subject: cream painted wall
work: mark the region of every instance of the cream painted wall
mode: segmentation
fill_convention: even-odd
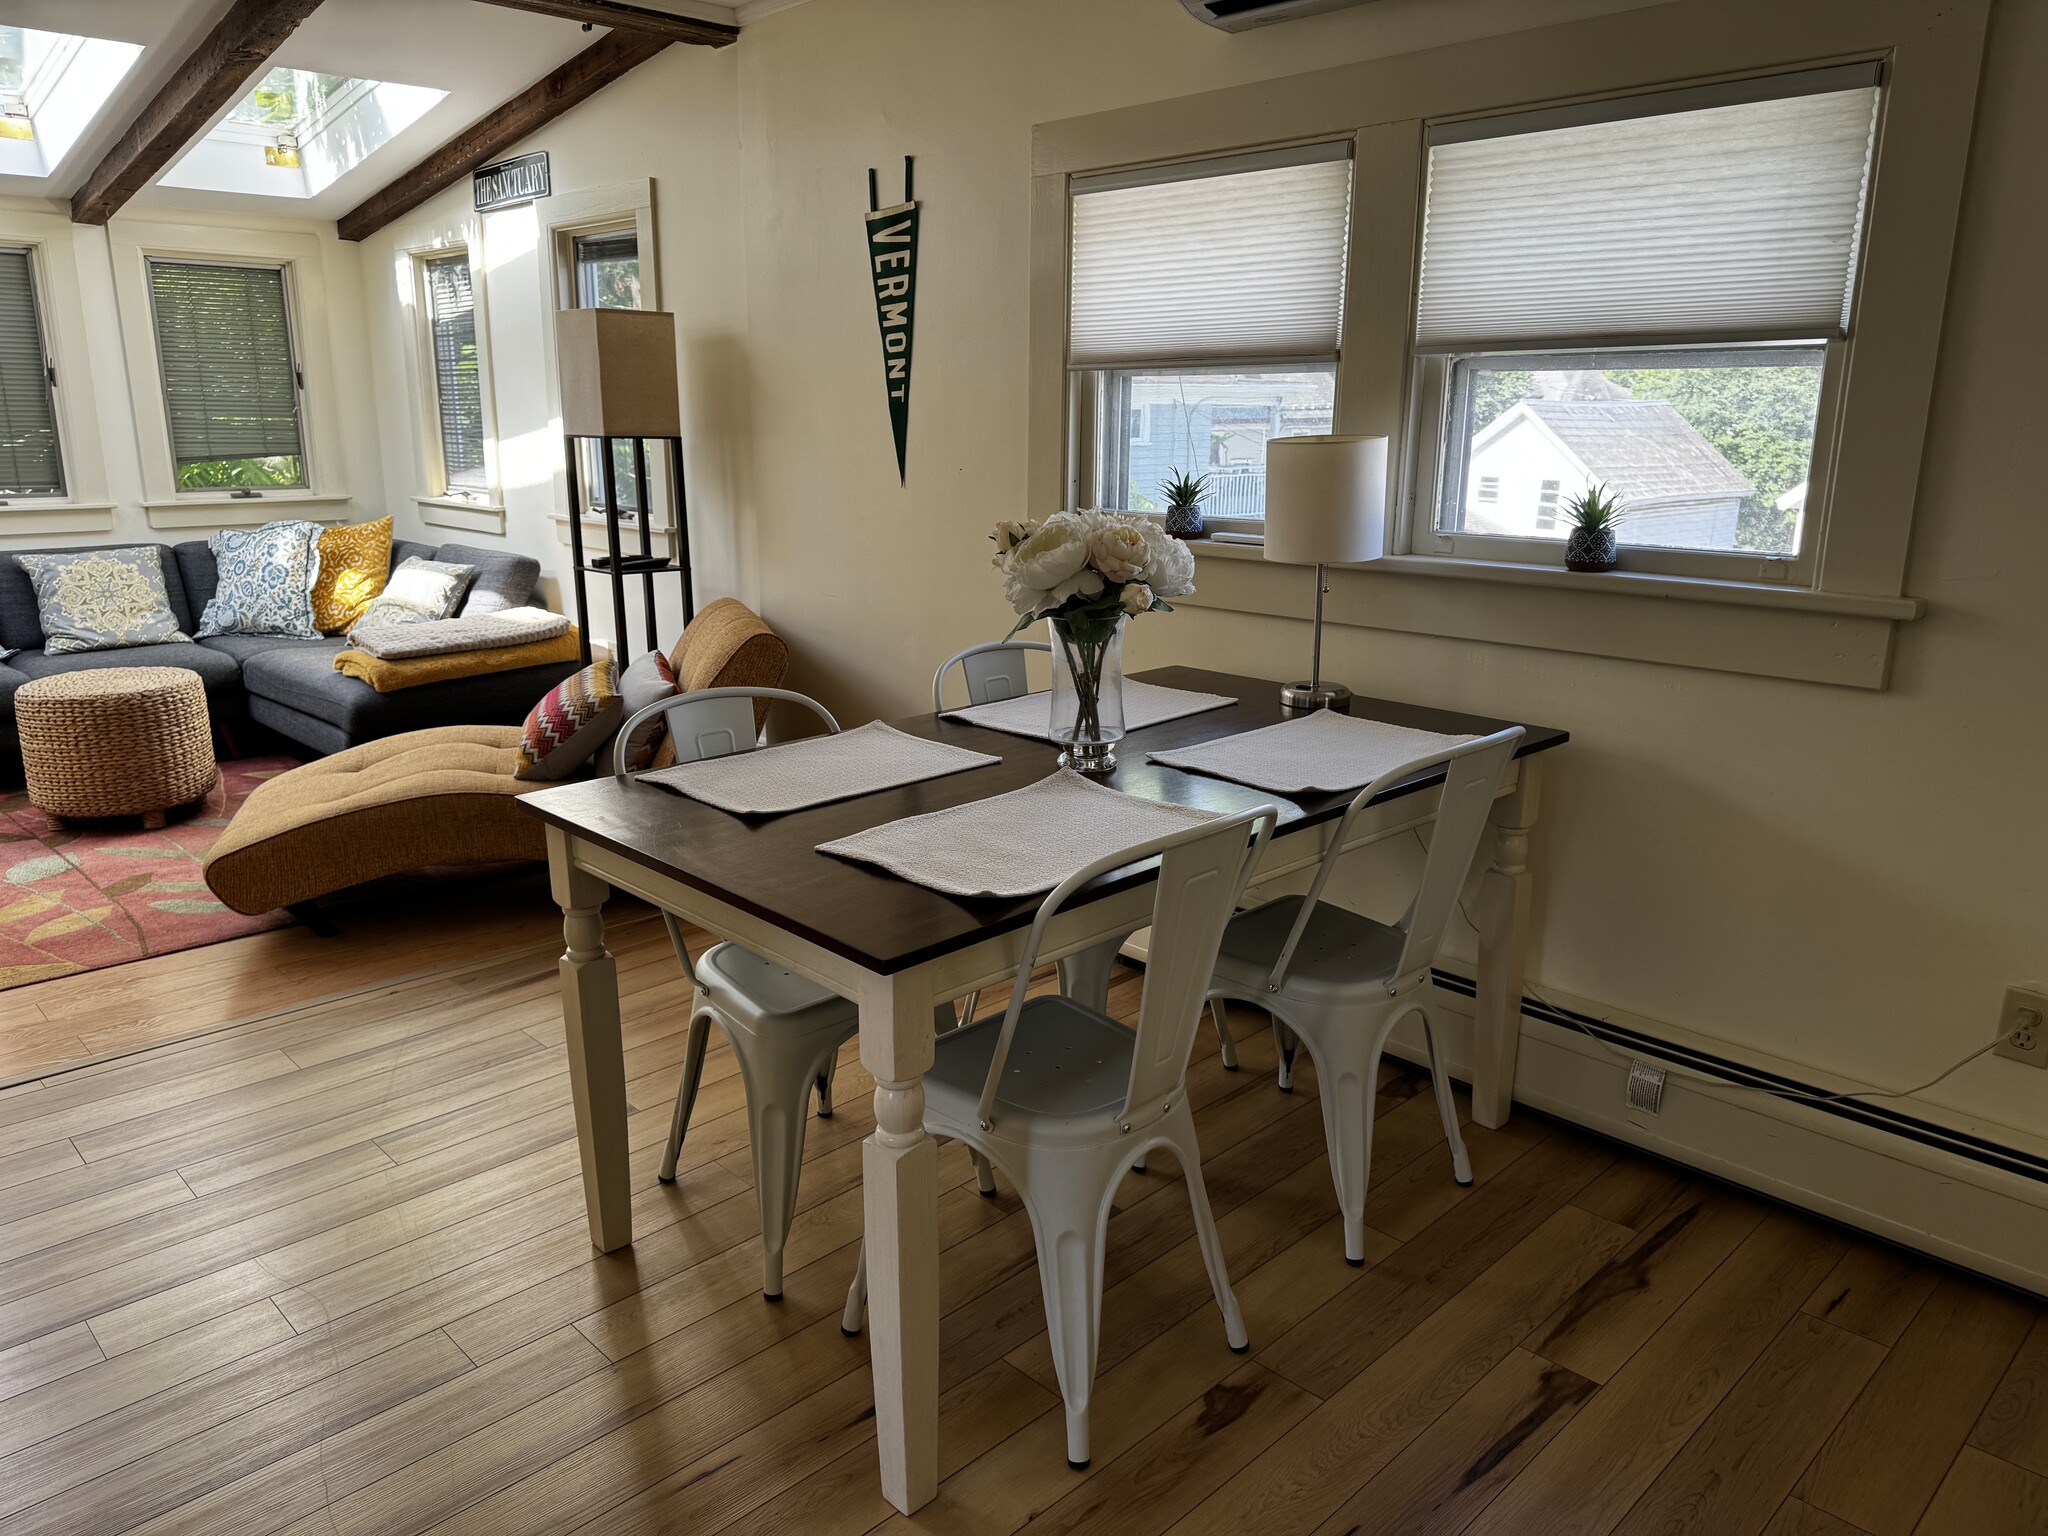
[[[2036,431],[2037,251],[2046,235],[2029,147],[2048,137],[2048,110],[2029,81],[2048,65],[2048,7],[2001,2],[1994,26],[1908,587],[1931,611],[1901,634],[1892,689],[1876,694],[1352,628],[1333,636],[1329,668],[1362,691],[1562,724],[1577,738],[1555,761],[1544,828],[1534,986],[1547,984],[1716,1039],[1887,1088],[1917,1084],[1992,1037],[2002,985],[2048,974],[2048,816],[2038,798],[2048,755],[2048,530],[2014,448]],[[754,436],[745,499],[763,557],[752,572],[764,613],[793,641],[794,682],[855,717],[918,708],[933,663],[957,645],[1002,633],[1007,617],[984,559],[983,525],[1022,509],[1030,124],[1614,8],[1589,4],[1385,3],[1233,37],[1190,25],[1167,0],[1083,0],[1025,5],[976,0],[825,0],[752,27],[740,49]],[[902,153],[915,152],[925,215],[908,489],[895,484],[856,233],[865,166],[892,178]],[[1307,626],[1233,614],[1188,611],[1136,627],[1133,664],[1188,660],[1272,676],[1302,667]],[[2048,1134],[2041,1075],[1987,1058],[1926,1097],[2024,1134]]]
[[[59,370],[63,435],[75,512],[21,504],[0,510],[0,547],[96,544],[124,541],[175,543],[205,536],[216,523],[193,527],[157,526],[146,502],[138,412],[163,413],[161,394],[131,389],[124,315],[116,295],[112,236],[170,225],[203,233],[179,236],[182,244],[207,246],[225,256],[251,253],[280,234],[304,236],[317,251],[318,304],[309,303],[310,285],[299,294],[294,323],[322,331],[332,379],[324,405],[333,412],[333,430],[317,444],[316,477],[352,498],[349,505],[323,505],[320,516],[382,515],[383,487],[367,360],[357,341],[364,327],[364,298],[356,248],[336,239],[332,223],[282,219],[257,222],[208,213],[152,207],[103,227],[69,224],[63,203],[0,197],[0,243],[39,244],[46,324]],[[214,508],[238,525],[255,515],[244,507]],[[287,501],[271,498],[265,503],[278,517],[294,515]]]
[[[820,0],[755,23],[730,51],[672,50],[539,136],[565,189],[645,174],[655,180],[664,302],[682,313],[695,532],[711,592],[737,591],[792,641],[797,685],[854,719],[918,709],[938,658],[1008,627],[982,535],[993,519],[1049,509],[1024,506],[1030,129],[1039,122],[1636,6],[1637,0],[1393,0],[1235,37],[1196,26],[1165,0]],[[2046,237],[2031,147],[2048,139],[2048,108],[2030,82],[2048,65],[2048,6],[1998,0],[1907,585],[1930,612],[1902,629],[1890,690],[1867,692],[1356,628],[1334,632],[1328,670],[1365,692],[1559,724],[1576,736],[1549,773],[1533,982],[1876,1087],[1916,1084],[1990,1039],[2004,983],[2048,976],[2048,818],[2038,798],[2048,755],[2048,526],[2015,447],[2034,436],[2042,320],[2035,256]],[[908,487],[896,483],[859,238],[867,166],[892,189],[904,153],[915,153],[925,209]],[[1132,665],[1184,660],[1275,677],[1304,664],[1306,624],[1192,609],[1136,628]],[[2012,1140],[2048,1138],[2047,1075],[1985,1059],[1924,1097]],[[539,428],[530,379],[507,379],[515,256],[490,276],[502,433]],[[379,286],[389,250],[364,248],[386,443],[394,436],[395,307]],[[537,491],[508,524],[508,540],[552,550]],[[417,488],[387,453],[394,507]]]
[[[471,257],[482,296],[504,515],[502,534],[431,525],[416,500],[430,488],[419,420],[419,386],[408,365],[418,341],[407,252],[438,238],[458,238],[477,223],[467,180],[361,244],[361,261],[370,318],[368,337],[383,454],[381,492],[403,535],[424,540],[517,548],[541,556],[557,605],[569,603],[560,423],[545,332],[555,311],[553,255],[545,227],[570,201],[608,207],[650,181],[661,306],[677,314],[684,400],[686,474],[699,598],[752,594],[741,586],[746,524],[737,511],[738,460],[750,434],[745,412],[755,395],[747,375],[736,51],[677,47],[663,53],[518,147],[550,153],[553,198],[483,216]],[[673,578],[662,579],[657,632],[671,642],[682,621]],[[608,586],[593,583],[593,635],[610,637]],[[629,636],[641,647],[638,597],[629,610]]]

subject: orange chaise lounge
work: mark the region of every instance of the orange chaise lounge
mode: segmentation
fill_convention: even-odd
[[[520,727],[459,725],[423,730],[368,742],[285,772],[254,790],[207,856],[205,882],[226,906],[249,915],[287,907],[307,915],[320,897],[382,877],[429,867],[543,859],[546,845],[541,822],[517,808],[517,797],[547,784],[513,777],[522,733]],[[693,618],[670,656],[679,689],[780,685],[787,667],[787,646],[756,614],[735,599],[719,599]]]

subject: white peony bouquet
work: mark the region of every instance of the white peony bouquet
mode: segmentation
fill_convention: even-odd
[[[993,565],[1003,574],[1005,594],[1019,618],[1012,634],[1039,618],[1051,618],[1082,632],[1113,629],[1117,620],[1153,611],[1172,611],[1168,600],[1194,592],[1194,559],[1184,543],[1144,516],[1086,510],[1056,513],[1039,523],[999,522],[991,536],[998,549]]]

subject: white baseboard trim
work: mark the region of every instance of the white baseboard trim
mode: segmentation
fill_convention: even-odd
[[[1524,1015],[1514,1093],[1516,1103],[2038,1294],[2048,1295],[2048,1174],[2023,1171],[2035,1156],[2015,1147],[2002,1159],[1928,1119],[1892,1130],[1757,1090],[1696,1079],[1697,1062],[1668,1076],[1658,1115],[1631,1112],[1624,1105],[1627,1061],[1572,1027]],[[1440,985],[1432,989],[1440,1036],[1454,1075],[1467,1082],[1473,1005],[1468,997]],[[1411,1021],[1398,1030],[1388,1048],[1406,1061],[1425,1060],[1420,1032]],[[1651,1047],[1623,1047],[1653,1065],[1666,1064]],[[1953,1137],[1955,1150],[1936,1143]]]

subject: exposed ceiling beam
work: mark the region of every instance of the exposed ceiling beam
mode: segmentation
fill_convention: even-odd
[[[485,0],[489,3],[599,26],[630,29],[662,36],[672,41],[715,47],[727,46],[737,39],[740,29],[734,25],[698,19],[611,0]]]
[[[286,38],[317,8],[321,0],[238,0],[139,115],[74,195],[70,215],[75,222],[101,225],[162,172],[219,111],[236,99]]]
[[[615,30],[463,132],[337,221],[337,232],[342,239],[361,240],[458,181],[671,44],[671,37]]]

